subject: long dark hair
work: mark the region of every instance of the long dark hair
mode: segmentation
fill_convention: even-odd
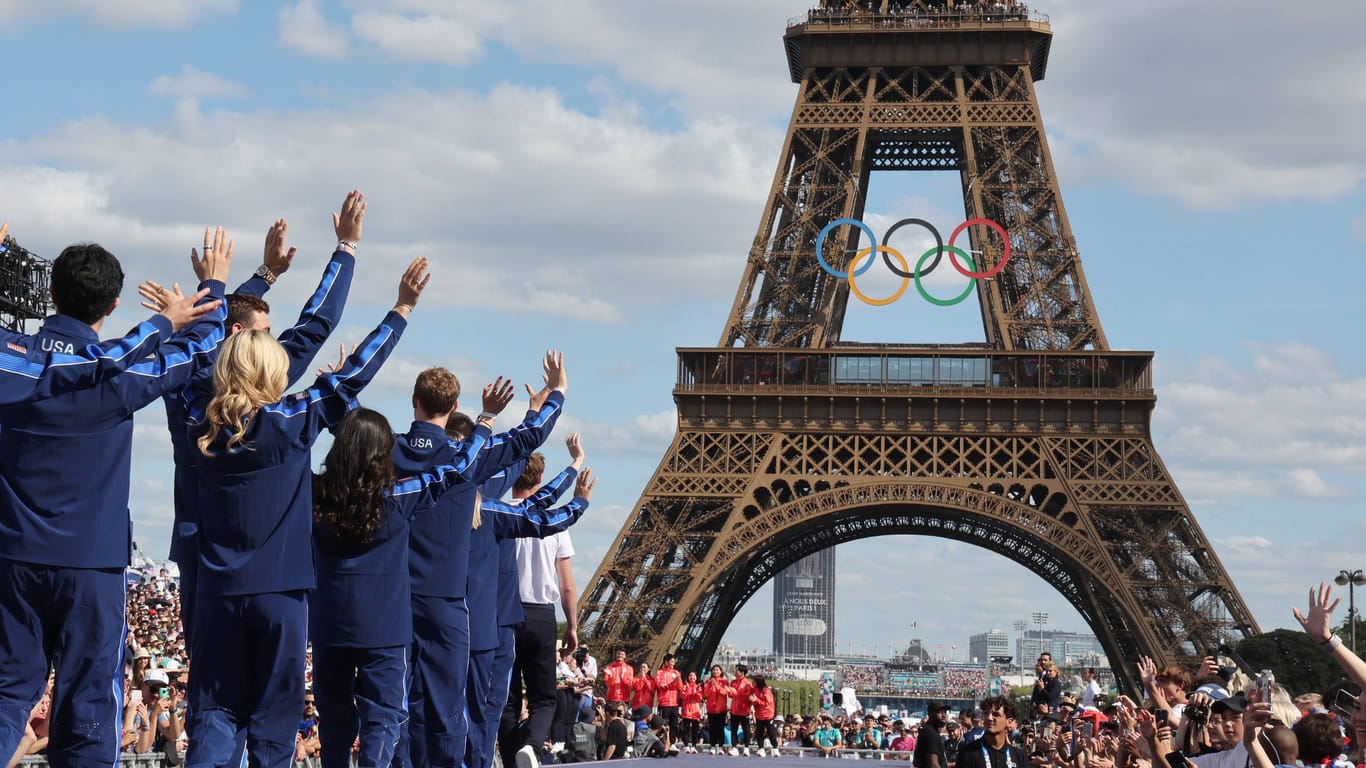
[[[315,522],[326,523],[335,541],[341,544],[366,544],[380,523],[382,506],[394,483],[394,470],[392,458],[394,436],[388,420],[379,412],[361,407],[348,413],[336,429],[334,441],[323,463],[323,472],[313,477],[313,512]]]

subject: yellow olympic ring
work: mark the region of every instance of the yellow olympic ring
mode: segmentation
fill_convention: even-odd
[[[877,245],[875,249],[871,247],[860,250],[856,255],[847,273],[848,284],[855,296],[865,303],[874,306],[886,306],[898,300],[908,289],[912,281],[910,277],[902,277],[902,286],[890,296],[884,299],[871,299],[860,291],[856,284],[854,277],[856,271],[854,267],[860,259],[867,255],[871,256],[874,250],[878,252],[890,254],[900,263],[903,273],[910,274],[908,262],[900,252],[888,245]]]

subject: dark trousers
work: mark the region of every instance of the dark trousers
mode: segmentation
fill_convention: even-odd
[[[708,731],[708,742],[713,747],[720,748],[725,746],[725,734],[727,718],[727,713],[707,713]]]
[[[123,569],[85,569],[42,566],[0,559],[0,634],[5,650],[0,656],[0,751],[8,760],[22,739],[33,707],[46,689],[49,658],[55,667],[56,681],[50,712],[50,740],[46,758],[51,766],[108,766],[117,763],[121,738],[123,665],[126,634],[126,586]]]
[[[408,742],[413,766],[440,768],[459,768],[464,758],[468,722],[465,716],[466,690],[469,662],[469,614],[464,598],[443,598],[413,594],[412,598],[414,642],[412,654],[412,676],[409,689]]]
[[[661,706],[659,708],[659,713],[666,723],[669,729],[670,739],[670,743],[676,743],[680,738],[680,707],[676,706]]]
[[[780,742],[779,735],[775,726],[773,720],[755,720],[756,727],[754,737],[755,744],[761,748],[765,746],[764,742],[765,738],[769,739],[771,746],[775,747],[780,746]]]
[[[201,630],[191,638],[194,666],[188,687],[189,728],[193,736],[186,759],[186,768],[212,768],[232,764],[240,732],[244,730],[252,766],[288,768],[293,762],[296,734],[303,707],[307,601],[303,590],[240,596],[210,595],[201,590],[197,595],[196,618]]]
[[[751,730],[749,717],[732,713],[730,716],[730,723],[731,745],[737,748],[747,746],[749,740],[752,735]],[[743,738],[739,735],[743,732]]]
[[[464,762],[465,768],[487,768],[491,764],[493,747],[497,734],[497,725],[501,712],[501,706],[491,715],[486,705],[490,689],[493,685],[492,670],[497,648],[483,650],[471,650],[466,692],[467,712],[469,723]],[[494,726],[490,730],[490,718]]]
[[[549,738],[556,707],[556,679],[555,675],[557,627],[554,604],[524,604],[525,622],[515,627],[516,651],[507,702],[502,715],[499,734],[499,748],[506,766],[514,765],[516,752],[525,743],[531,745],[539,752],[544,752],[544,743]],[[516,734],[524,697],[529,711],[528,733],[525,742],[519,744]]]
[[[358,648],[314,645],[314,691],[320,718],[321,761],[323,768],[350,768],[351,747],[359,734],[360,739],[359,768],[388,768],[399,739],[400,725],[406,718],[407,646],[380,648]]]
[[[467,768],[490,768],[493,764],[493,750],[495,742],[501,743],[501,722],[508,698],[516,652],[516,634],[513,626],[498,626],[498,646],[494,652],[489,671],[489,687],[484,701],[485,711],[485,724],[488,729],[486,736],[486,753],[479,755],[482,762],[477,764],[467,763]]]
[[[699,741],[700,729],[700,721],[691,719],[681,719],[681,737],[684,744],[692,747],[696,747]]]

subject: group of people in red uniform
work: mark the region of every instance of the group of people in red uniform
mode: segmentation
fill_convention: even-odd
[[[666,723],[671,740],[680,744],[683,751],[696,754],[701,742],[701,726],[704,714],[707,722],[706,742],[712,752],[718,752],[728,744],[732,754],[748,754],[751,743],[763,754],[766,748],[779,746],[779,735],[774,725],[776,706],[773,691],[762,674],[750,676],[744,664],[736,665],[734,677],[727,678],[721,665],[713,664],[706,682],[699,682],[697,672],[688,672],[686,677],[675,667],[673,654],[666,654],[660,668],[652,673],[649,664],[643,662],[633,669],[623,650],[617,650],[604,671],[608,707],[626,709],[638,716],[642,710],[656,710]]]

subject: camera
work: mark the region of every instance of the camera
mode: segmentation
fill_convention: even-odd
[[[1185,716],[1194,724],[1199,725],[1207,722],[1210,712],[1209,707],[1204,705],[1189,704],[1185,710]]]

